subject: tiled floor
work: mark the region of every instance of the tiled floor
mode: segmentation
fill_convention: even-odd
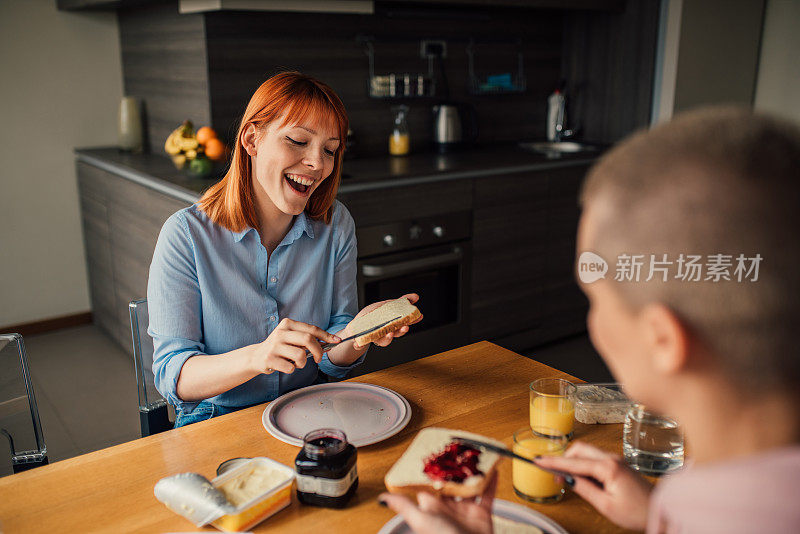
[[[132,358],[94,326],[83,326],[40,335],[27,337],[25,341],[50,463],[138,438],[140,434],[137,406],[137,393]],[[585,336],[579,336],[534,350],[526,356],[589,381],[609,381],[611,376]]]
[[[131,440],[140,437],[137,406],[138,402],[133,359],[95,326],[83,326],[24,338],[50,463]]]

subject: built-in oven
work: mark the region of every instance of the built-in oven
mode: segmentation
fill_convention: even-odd
[[[416,293],[421,297],[417,305],[423,315],[423,320],[412,327],[410,332],[387,347],[371,347],[364,363],[354,370],[353,375],[358,375],[410,361],[465,344],[469,338],[468,304],[471,250],[471,212],[457,212],[448,214],[412,219],[357,229],[359,255],[358,264],[358,292],[361,305],[398,297],[408,293]]]

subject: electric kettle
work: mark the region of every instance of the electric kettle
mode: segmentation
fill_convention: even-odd
[[[440,151],[445,151],[462,145],[467,137],[469,141],[474,141],[477,136],[477,127],[475,113],[471,106],[452,104],[440,104],[433,107],[434,119],[434,124],[433,141]],[[471,131],[466,137],[462,121],[463,114],[469,114]]]

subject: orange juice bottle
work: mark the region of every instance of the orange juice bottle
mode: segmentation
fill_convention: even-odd
[[[410,140],[406,116],[409,109],[405,104],[392,108],[395,113],[394,126],[391,134],[389,138],[389,151],[392,156],[400,156],[407,155],[410,150]]]

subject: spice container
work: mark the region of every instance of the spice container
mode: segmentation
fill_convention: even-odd
[[[588,383],[586,384],[576,384],[575,403],[575,419],[581,423],[592,424],[623,423],[629,407],[634,404],[625,394],[620,383]]]
[[[305,435],[303,447],[295,460],[295,468],[297,475],[297,494],[300,501],[306,504],[335,508],[343,508],[358,488],[358,479],[356,463],[357,457],[356,448],[348,442],[345,434],[341,429],[318,429]]]
[[[290,504],[291,498],[292,482],[295,476],[291,468],[265,457],[256,457],[236,466],[211,481],[212,485],[224,494],[228,501],[236,508],[234,512],[223,516],[213,521],[212,525],[225,532],[236,532],[248,530]]]
[[[432,97],[435,93],[435,85],[433,77],[430,75],[407,73],[400,74],[396,73],[391,73],[384,75],[374,75],[370,76],[368,86],[368,93],[371,98],[384,99],[416,98],[421,97]]]

